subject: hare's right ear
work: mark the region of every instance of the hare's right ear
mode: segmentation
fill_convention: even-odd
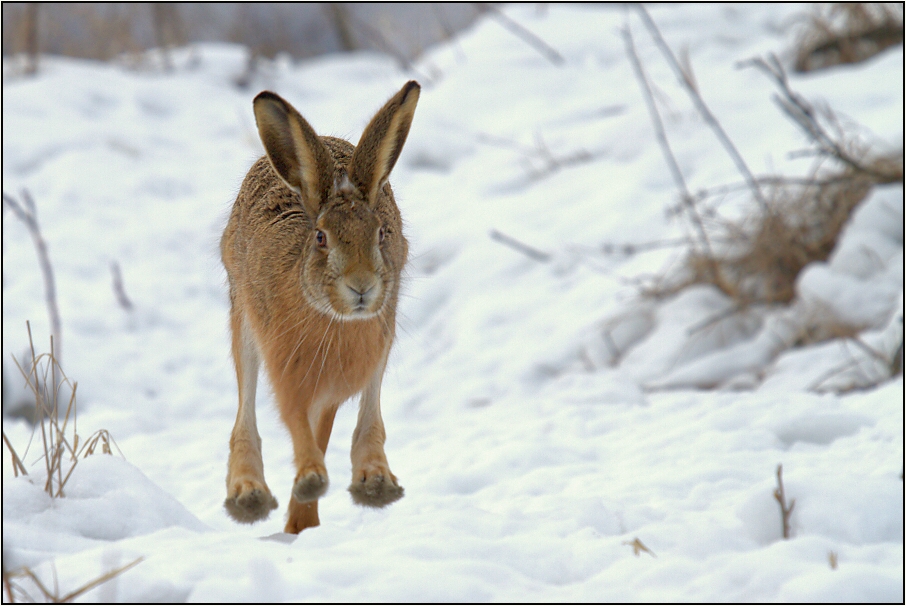
[[[332,184],[334,168],[333,161],[327,149],[307,122],[290,104],[272,92],[264,91],[257,95],[253,103],[258,131],[271,165],[287,186],[301,194],[306,210],[312,218],[317,217],[321,202],[326,199]]]

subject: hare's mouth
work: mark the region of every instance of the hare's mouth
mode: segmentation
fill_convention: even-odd
[[[314,309],[336,321],[356,321],[373,319],[381,314],[387,301],[377,301],[373,299],[361,298],[356,297],[353,301],[343,297],[332,297],[325,294],[315,300],[311,296],[306,297]]]
[[[356,321],[369,320],[379,316],[384,307],[382,306],[376,310],[372,310],[362,306],[358,306],[350,309],[338,310],[333,305],[329,305],[327,313],[333,320],[345,322],[350,321]]]

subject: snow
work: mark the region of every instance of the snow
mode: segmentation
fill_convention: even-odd
[[[242,48],[208,43],[176,56],[173,74],[47,56],[36,78],[17,77],[12,59],[4,64],[3,192],[31,191],[54,266],[63,325],[62,354],[66,374],[79,382],[78,431],[109,430],[126,457],[94,455],[79,463],[61,500],[45,495],[37,442],[25,458],[30,476],[14,478],[8,452],[3,455],[3,567],[29,566],[49,584],[54,569],[64,592],[142,556],[136,568],[80,597],[86,601],[780,601],[903,601],[903,379],[885,380],[880,360],[847,338],[794,347],[797,333],[819,317],[857,324],[862,342],[889,359],[903,338],[903,186],[877,187],[857,210],[830,259],[801,272],[795,305],[726,315],[733,303],[711,287],[693,287],[662,301],[640,299],[634,278],[675,271],[681,251],[672,247],[633,255],[601,254],[598,247],[682,238],[685,227],[665,212],[677,199],[619,33],[627,17],[623,9],[551,5],[544,9],[508,5],[505,12],[563,54],[559,68],[490,19],[428,53],[409,74],[378,54],[330,56],[294,65],[285,58],[264,65],[252,90],[240,90],[232,81],[246,66]],[[245,171],[262,152],[250,106],[254,93],[271,88],[291,101],[320,133],[356,139],[376,108],[413,76],[424,86],[408,142],[391,178],[412,248],[397,334],[382,393],[388,460],[407,492],[404,499],[381,511],[356,507],[345,491],[356,403],[341,408],[325,460],[333,483],[320,504],[322,526],[293,537],[281,534],[293,474],[291,445],[264,383],[258,413],[267,478],[282,508],[256,526],[237,526],[222,510],[228,443],[237,401],[218,239]],[[788,155],[806,143],[771,101],[773,85],[755,69],[737,69],[736,62],[771,52],[787,57],[802,5],[690,5],[650,8],[673,50],[687,49],[702,94],[756,174],[807,175],[812,161]],[[897,148],[903,140],[903,50],[899,46],[865,63],[791,78],[793,88],[865,127],[864,139]],[[692,190],[741,180],[637,19],[630,19],[640,58],[652,81],[672,146]],[[32,241],[19,221],[3,214],[3,356],[23,355],[28,319],[41,349],[49,329]],[[787,499],[795,499],[791,539],[783,540],[774,487],[781,462]],[[550,262],[537,262],[489,237],[494,229],[549,254]],[[119,308],[110,286],[109,262],[118,261],[133,311]],[[31,431],[26,423],[4,417],[3,430],[22,455]],[[751,202],[741,194],[727,198],[728,213]],[[4,382],[20,384],[5,361]],[[636,537],[654,554],[632,552]]]

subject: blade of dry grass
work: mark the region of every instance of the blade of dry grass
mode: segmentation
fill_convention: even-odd
[[[5,433],[3,431],[2,436],[3,441],[11,455],[13,466],[14,476],[18,478],[20,471],[22,475],[29,475],[17,453]]]
[[[539,37],[515,21],[510,18],[493,5],[488,3],[476,3],[475,6],[480,12],[489,14],[506,29],[536,50],[554,65],[559,66],[565,63],[565,60],[561,54]]]
[[[52,498],[64,497],[64,489],[79,460],[95,453],[98,449],[105,454],[112,454],[111,443],[122,457],[122,452],[107,430],[102,429],[94,432],[83,444],[77,430],[77,382],[71,382],[59,364],[53,353],[53,344],[51,340],[51,353],[36,355],[30,324],[27,325],[32,359],[27,370],[14,356],[14,361],[25,379],[27,387],[34,393],[36,400],[36,418],[30,446],[35,433],[40,429],[46,478],[44,489]],[[59,389],[64,386],[70,389],[69,399],[64,415],[59,409]],[[26,468],[4,435],[4,440],[14,456],[14,470],[17,462],[24,474]],[[51,388],[47,385],[48,379],[57,376],[61,377],[60,382]],[[50,407],[45,396],[53,392],[55,404]],[[26,447],[25,456],[29,453]]]
[[[143,561],[145,557],[140,557],[125,565],[107,572],[66,594],[61,597],[55,564],[50,566],[53,579],[53,590],[49,589],[28,566],[11,572],[3,571],[3,584],[7,595],[7,599],[11,604],[17,601],[16,596],[17,592],[25,602],[36,602],[35,596],[30,595],[15,579],[23,578],[31,581],[40,593],[44,601],[48,603],[70,603],[87,592],[123,574]]]

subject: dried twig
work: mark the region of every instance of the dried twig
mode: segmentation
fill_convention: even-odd
[[[780,505],[782,517],[782,521],[783,539],[790,539],[790,518],[795,505],[795,499],[791,500],[787,506],[782,478],[782,464],[778,465],[776,474],[778,486],[774,491],[774,496]]]
[[[545,263],[551,261],[552,257],[549,253],[546,253],[530,246],[495,229],[490,231],[490,237],[494,240],[512,248],[536,261]]]
[[[46,242],[41,233],[38,223],[35,203],[27,189],[22,189],[22,205],[15,198],[3,192],[2,197],[4,202],[25,225],[29,232],[35,246],[44,281],[45,297],[50,323],[51,335],[55,340],[55,350],[54,354],[57,360],[62,359],[61,350],[61,321],[57,303],[55,281]]]
[[[34,74],[38,71],[39,49],[39,31],[38,27],[39,7],[41,3],[35,2],[30,2],[26,4],[24,25],[25,31],[25,47],[27,62],[25,69],[25,74]]]
[[[558,66],[563,64],[565,60],[562,55],[536,35],[531,32],[521,25],[507,16],[494,6],[486,3],[476,3],[476,7],[480,12],[489,14],[493,17],[505,28],[531,46],[541,54],[553,64]]]
[[[83,444],[77,431],[77,415],[76,396],[78,384],[69,380],[54,356],[52,342],[50,353],[36,355],[29,322],[27,324],[32,358],[26,369],[14,356],[16,364],[26,381],[27,387],[34,393],[36,410],[35,433],[40,428],[46,477],[44,489],[53,499],[65,496],[63,491],[79,460],[95,453],[97,449],[106,454],[112,454],[111,443],[123,457],[122,452],[108,432],[102,429],[94,433]],[[63,415],[59,410],[59,389],[65,385],[71,390],[68,405]],[[3,438],[13,457],[14,468],[26,474],[24,466],[4,434]],[[47,384],[49,376],[61,377],[60,383],[51,389]],[[22,458],[27,457],[28,451],[27,447]],[[49,403],[51,392],[53,400]]]
[[[635,74],[642,90],[655,132],[656,137],[675,183],[680,192],[682,204],[697,232],[702,245],[705,258],[711,260],[712,279],[716,282],[720,279],[717,265],[715,261],[709,238],[681,171],[670,146],[658,111],[651,90],[649,82],[636,52],[628,21],[622,32],[627,52]]]
[[[818,147],[819,152],[834,158],[858,172],[866,174],[874,178],[881,184],[900,180],[902,173],[895,175],[877,171],[862,164],[843,148],[834,138],[830,136],[818,120],[815,109],[808,101],[790,88],[786,73],[776,56],[772,54],[767,59],[755,58],[737,64],[741,67],[754,66],[772,78],[780,89],[782,95],[774,95],[774,100],[779,106],[809,137]]]
[[[24,578],[30,580],[41,593],[44,600],[50,603],[69,603],[91,590],[124,573],[137,565],[145,559],[140,557],[130,563],[110,571],[86,583],[73,591],[61,596],[57,585],[56,568],[52,566],[52,573],[54,580],[54,586],[53,590],[48,589],[38,577],[30,568],[26,567],[10,572],[3,571],[3,581],[8,600],[13,603],[19,598],[28,602],[36,602],[34,596],[29,595],[19,583],[14,580],[18,578]]]
[[[687,237],[637,243],[626,243],[618,244],[607,242],[600,244],[596,252],[605,255],[618,255],[630,256],[654,250],[658,250],[666,248],[674,248],[683,246],[687,246],[691,243]]]
[[[475,139],[482,143],[509,149],[515,149],[523,155],[523,160],[529,180],[539,180],[557,172],[562,169],[590,162],[603,155],[605,150],[589,151],[582,149],[560,155],[555,154],[546,143],[540,132],[534,132],[534,145],[527,145],[514,140],[483,132],[478,132]]]
[[[653,557],[657,557],[649,548],[642,543],[638,537],[636,537],[631,541],[625,541],[621,544],[631,546],[633,549],[634,554],[637,558],[643,551],[649,554]]]
[[[650,33],[656,44],[677,76],[680,82],[687,91],[697,109],[705,121],[712,129],[749,186],[755,198],[766,214],[769,210],[767,202],[762,193],[758,183],[747,166],[740,154],[718,121],[707,106],[697,89],[692,76],[684,70],[672,51],[663,38],[658,28],[642,4],[637,4],[636,7],[639,14]]]
[[[905,337],[903,329],[904,319],[902,315],[899,317],[901,332],[900,342],[898,348],[891,359],[889,365],[890,375],[893,376],[903,373],[904,347],[904,337]]]
[[[14,476],[18,478],[20,471],[22,475],[28,475],[26,470],[21,460],[4,432],[2,434],[3,442],[11,454],[14,472]]]
[[[344,3],[332,2],[322,4],[323,10],[332,23],[342,50],[346,52],[350,52],[358,49],[359,45],[356,43],[355,36],[351,27],[348,9]]]
[[[118,262],[112,261],[110,265],[112,276],[112,285],[114,293],[118,303],[124,310],[129,311],[133,310],[133,304],[126,294],[123,283],[122,274]]]
[[[795,70],[801,72],[823,69],[835,65],[861,62],[881,52],[891,46],[903,44],[904,34],[902,3],[828,3],[825,9],[819,8],[812,13],[796,44]]]

